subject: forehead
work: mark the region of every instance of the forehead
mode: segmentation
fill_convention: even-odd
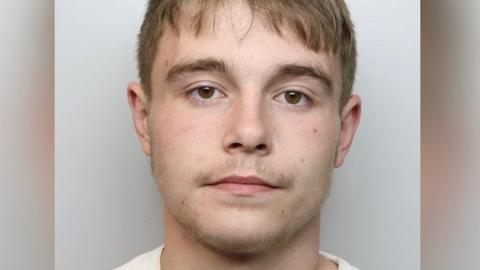
[[[324,70],[332,79],[334,88],[341,89],[341,64],[339,56],[331,52],[315,51],[309,48],[299,39],[297,34],[287,28],[281,29],[281,33],[277,32],[260,17],[254,15],[251,9],[242,1],[232,1],[212,9],[206,13],[202,13],[202,26],[200,30],[192,24],[192,16],[199,16],[194,6],[185,8],[180,16],[177,29],[167,27],[158,45],[155,62],[153,68],[153,85],[164,76],[169,67],[181,62],[187,62],[205,58],[222,59],[232,70],[244,75],[261,77],[279,65],[290,64],[317,66]]]

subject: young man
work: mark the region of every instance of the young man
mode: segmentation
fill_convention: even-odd
[[[350,146],[360,118],[360,98],[351,94],[356,64],[356,49],[353,28],[344,0],[254,0],[236,1],[207,0],[199,1],[151,0],[139,36],[138,58],[141,84],[131,83],[128,88],[128,96],[136,130],[144,152],[151,157],[153,173],[164,201],[165,242],[163,246],[136,258],[118,269],[172,270],[275,269],[335,269],[346,270],[356,269],[337,257],[319,251],[320,209],[328,190],[333,169],[342,165]]]

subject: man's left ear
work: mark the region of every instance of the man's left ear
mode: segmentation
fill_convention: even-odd
[[[337,149],[335,163],[335,167],[339,167],[342,165],[349,150],[358,126],[359,124],[361,112],[361,101],[359,96],[352,95],[347,102],[344,107],[342,111],[341,118],[341,123],[339,141],[337,145]]]

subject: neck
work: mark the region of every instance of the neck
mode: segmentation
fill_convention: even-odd
[[[200,269],[218,270],[222,269],[243,270],[278,269],[276,270],[297,269],[304,269],[309,270],[322,269],[336,269],[331,262],[319,255],[320,214],[316,215],[298,234],[294,236],[285,243],[265,252],[261,254],[237,255],[232,255],[220,254],[198,242],[189,232],[185,230],[178,224],[173,216],[165,208],[165,246],[162,256],[162,270],[172,270],[183,269],[187,270]]]

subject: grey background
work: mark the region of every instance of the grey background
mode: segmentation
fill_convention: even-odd
[[[57,270],[94,269],[111,269],[162,243],[161,201],[150,174],[148,162],[141,151],[133,130],[126,97],[126,86],[129,81],[136,80],[135,46],[137,33],[144,14],[146,1],[60,0],[56,2],[55,115],[55,176],[55,265]],[[420,269],[420,7],[420,1],[350,0],[348,2],[356,27],[359,46],[359,66],[355,90],[363,98],[363,114],[360,127],[346,164],[336,172],[332,191],[323,211],[321,241],[322,249],[340,256],[363,270],[388,270]]]

